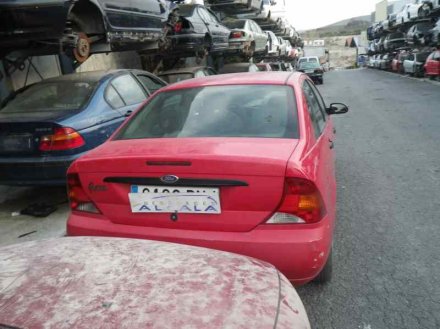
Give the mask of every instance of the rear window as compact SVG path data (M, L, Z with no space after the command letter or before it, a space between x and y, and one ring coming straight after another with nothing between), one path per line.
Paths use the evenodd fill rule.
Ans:
M191 73L181 73L177 74L161 75L158 76L165 81L170 84L194 78L193 74Z
M0 112L4 113L33 112L38 111L42 112L55 111L81 110L91 97L97 83L72 81L57 81L53 82L39 83L30 87L18 95L5 106Z
M221 137L276 138L298 138L297 110L293 90L288 86L258 85L235 85L233 86L214 86L199 88L177 90L159 93L138 112L121 130L115 139L181 138L190 137Z

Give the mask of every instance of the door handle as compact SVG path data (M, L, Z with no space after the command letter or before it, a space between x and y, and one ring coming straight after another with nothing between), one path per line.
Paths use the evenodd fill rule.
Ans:
M123 116L128 117L134 112L132 110L128 110L125 114L125 115Z
M334 148L334 142L333 141L329 139L329 148L332 149Z

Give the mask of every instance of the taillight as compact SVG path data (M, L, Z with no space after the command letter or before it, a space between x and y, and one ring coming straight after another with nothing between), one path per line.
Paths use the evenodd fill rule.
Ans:
M61 127L59 128L55 128L52 135L46 135L41 137L39 147L39 151L59 151L72 149L82 147L85 143L83 138L78 132L71 128L67 127Z
M79 211L94 213L100 213L100 212L92 201L85 192L81 184L78 174L67 174L68 193L68 197L70 202L70 206L72 210Z
M174 31L177 33L181 32L183 28L183 26L182 22L177 22L174 26Z
M236 32L231 32L230 38L241 38L245 36L245 32L239 31L234 31Z
M325 207L321 196L317 188L314 183L308 180L299 178L287 178L285 182L284 193L282 201L278 209L267 222L269 224L287 224L291 223L306 224L319 222L325 214Z

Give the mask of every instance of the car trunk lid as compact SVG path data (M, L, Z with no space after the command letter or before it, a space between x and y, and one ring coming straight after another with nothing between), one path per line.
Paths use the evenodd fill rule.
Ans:
M113 222L118 224L195 230L248 231L264 221L274 212L280 201L283 191L286 165L298 142L294 139L224 138L161 139L113 141L105 144L100 149L85 156L76 163L82 184L102 213ZM169 213L133 213L129 199L129 193L133 192L133 186L168 187L172 190L173 184L163 183L164 176L174 176L179 178L179 187L185 187L197 193L211 188L218 189L221 214L179 213L175 214Z

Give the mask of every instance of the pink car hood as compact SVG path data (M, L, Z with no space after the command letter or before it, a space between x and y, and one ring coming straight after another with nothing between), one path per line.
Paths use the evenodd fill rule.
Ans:
M307 317L302 304L293 288L289 286L275 268L268 264L246 257L218 251L168 243L128 239L81 237L77 238L62 238L9 246L0 248L0 325L22 328L225 328L273 328L276 322L279 328L309 328Z

